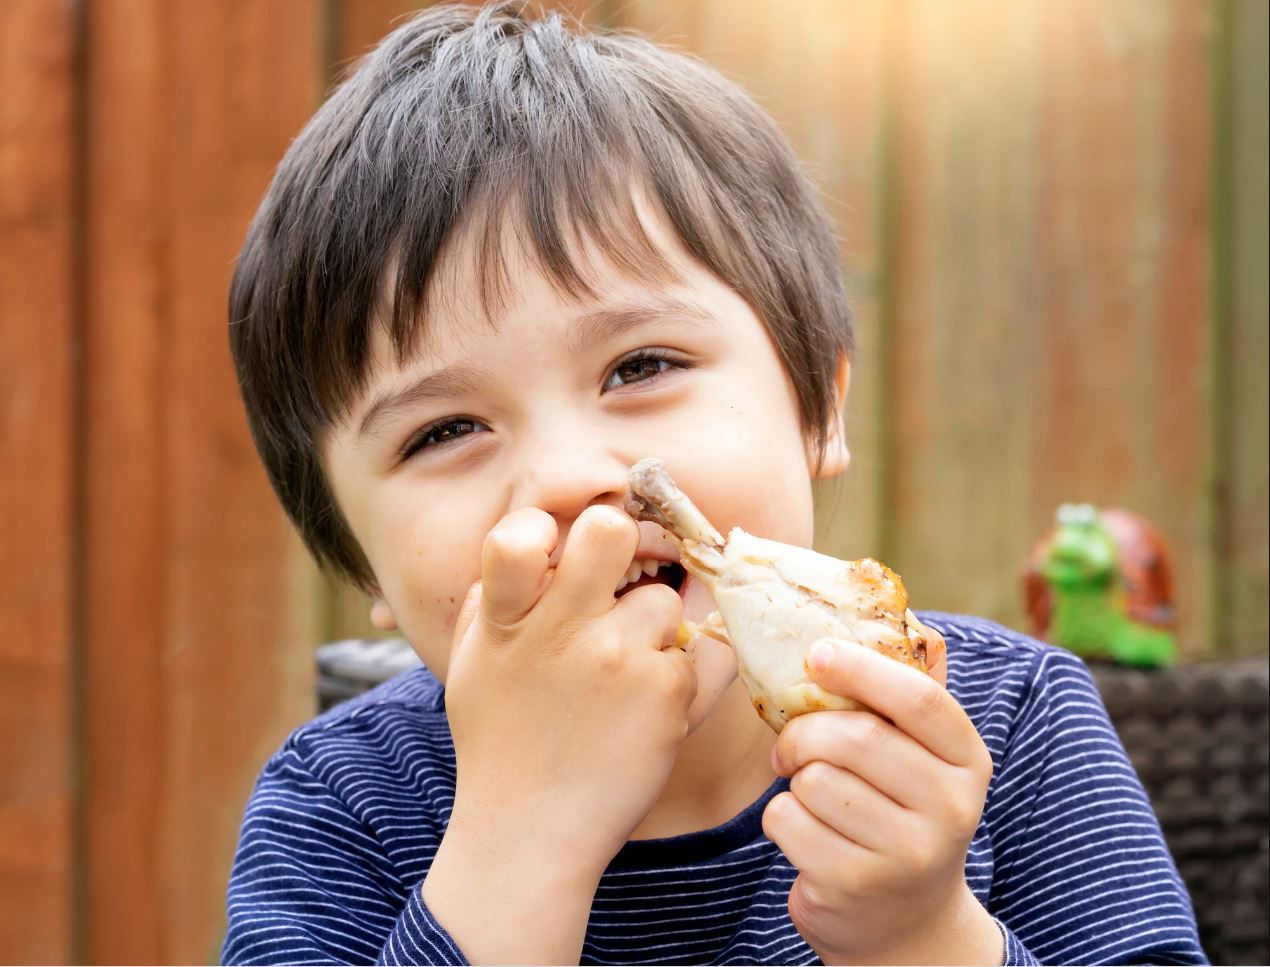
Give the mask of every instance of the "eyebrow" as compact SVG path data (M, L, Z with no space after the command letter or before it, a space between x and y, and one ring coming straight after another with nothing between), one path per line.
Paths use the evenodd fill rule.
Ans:
M705 309L691 302L667 296L655 296L599 308L573 319L565 329L564 340L567 348L573 355L582 355L599 345L617 338L633 330L658 322L676 322L696 327L713 325L717 322ZM428 400L450 398L474 392L477 387L491 378L485 372L461 366L450 366L429 374L400 389L381 392L368 407L360 423L357 435L360 439L374 434L382 424L398 412Z
M379 394L368 408L361 421L357 435L359 439L375 434L380 425L402 410L407 409L427 400L449 398L471 392L484 381L485 376L482 372L464 367L451 366L429 374L399 390L391 390Z
M715 324L713 316L700 306L688 301L668 296L651 296L603 307L574 318L565 331L566 346L576 354L584 353L595 346L614 339L634 329L656 322L680 322L695 326L707 326Z

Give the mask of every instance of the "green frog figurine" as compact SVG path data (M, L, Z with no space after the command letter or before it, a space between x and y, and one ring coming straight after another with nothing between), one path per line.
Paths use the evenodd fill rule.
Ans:
M1086 658L1142 667L1159 667L1174 663L1176 656L1172 591L1167 554L1160 536L1141 518L1122 510L1106 508L1100 512L1089 504L1066 504L1058 509L1056 527L1034 547L1023 579L1033 633Z

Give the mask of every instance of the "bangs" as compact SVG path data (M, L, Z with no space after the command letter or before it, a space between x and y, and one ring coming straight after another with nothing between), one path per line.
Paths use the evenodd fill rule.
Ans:
M543 181L538 184L505 170L473 190L467 216L452 227L431 259L424 259L404 241L394 256L392 268L381 289L386 299L374 317L386 331L398 365L404 365L419 349L427 347L433 319L464 313L494 325L517 291L511 263L518 262L539 273L562 298L578 302L599 298L606 279L614 269L624 277L659 289L683 280L670 255L649 237L640 209L654 203L646 191L647 179L631 170L631 161L572 157L542 168Z

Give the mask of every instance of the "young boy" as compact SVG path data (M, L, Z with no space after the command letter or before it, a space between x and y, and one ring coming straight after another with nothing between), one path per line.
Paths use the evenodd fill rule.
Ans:
M778 739L754 713L726 645L699 638L687 652L671 647L681 618L700 620L713 608L706 591L662 564L676 557L663 532L620 511L630 465L656 455L714 524L804 546L813 539L811 481L847 468L841 421L852 339L834 240L812 189L773 123L736 88L702 65L634 38L594 36L505 7L444 6L400 26L326 103L287 153L246 239L230 297L231 339L253 436L281 501L318 560L368 590L377 627L401 630L426 665L300 727L266 766L248 806L229 892L225 962L864 963L1202 962L1190 907L1143 792L1079 660L983 621L923 614L948 642L930 678L849 642L824 642L810 662L818 683L877 711L815 713L792 721Z

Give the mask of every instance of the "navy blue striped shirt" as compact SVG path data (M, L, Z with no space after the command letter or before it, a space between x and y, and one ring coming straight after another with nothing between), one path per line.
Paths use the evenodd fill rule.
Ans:
M972 719L993 757L994 772L980 825L966 859L966 881L1003 929L1007 964L1203 963L1191 906L1148 802L1083 663L1069 654L982 620L930 613L921 616L948 641L948 687ZM421 667L339 706L295 731L265 767L247 807L228 893L228 931L222 953L224 963L464 963L463 952L421 901L420 886L442 838L453 801L455 762L440 683ZM719 828L672 838L627 843L604 874L593 903L582 954L582 963L819 963L789 919L786 902L796 872L760 830L763 806L789 783L779 779L760 800Z

